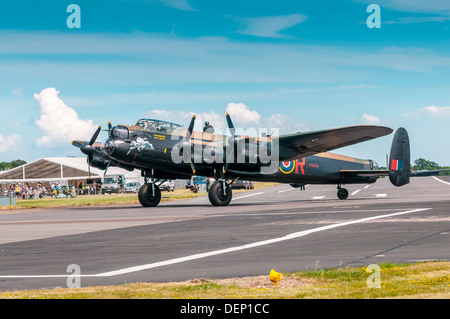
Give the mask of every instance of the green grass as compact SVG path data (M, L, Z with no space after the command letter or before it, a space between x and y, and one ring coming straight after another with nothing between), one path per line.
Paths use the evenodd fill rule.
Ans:
M379 264L381 284L381 288L368 288L367 279L370 275L365 267L349 267L333 269L316 269L291 273L284 273L281 281L276 287L269 281L269 274L263 276L226 279L222 280L208 279L197 279L188 282L168 283L137 283L115 286L107 286L70 289L66 288L43 290L0 292L0 299L151 299L246 299L305 299L364 299L387 298L446 298L450 298L450 262L443 261L408 264Z
M0 206L0 210L12 210L36 208L45 208L68 207L91 206L119 205L132 204L140 205L137 194L108 194L104 195L83 195L72 198L60 198L54 199L50 198L26 200L18 199L15 206ZM162 202L167 201L177 200L190 198L207 195L204 193L193 193L188 190L179 189L173 192L162 192Z
M26 200L18 199L15 206L0 206L0 211L5 211L38 208L76 207L87 206L127 205L140 205L137 194L108 194L104 195L83 195L72 198L60 198L54 199L50 198ZM194 193L187 189L175 189L175 192L162 192L161 202L179 200L198 197L207 195L207 193ZM278 183L255 183L255 189L257 190L279 185ZM245 192L247 190L233 190L233 193Z

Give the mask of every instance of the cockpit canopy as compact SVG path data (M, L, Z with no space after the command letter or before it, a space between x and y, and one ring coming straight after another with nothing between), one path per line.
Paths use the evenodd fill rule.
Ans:
M129 131L127 127L123 126L116 126L112 128L110 132L110 136L115 137L122 139L126 139L129 138Z
M177 130L184 130L187 128L183 125L177 124L169 122L159 120L151 119L140 119L136 124L136 126L139 126L146 130L151 131L165 133L170 133Z

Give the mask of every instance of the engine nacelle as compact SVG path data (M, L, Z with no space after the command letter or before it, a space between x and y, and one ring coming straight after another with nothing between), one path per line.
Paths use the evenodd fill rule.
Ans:
M89 165L93 167L97 168L101 170L105 170L108 165L109 161L109 158L97 155L90 155L89 158Z

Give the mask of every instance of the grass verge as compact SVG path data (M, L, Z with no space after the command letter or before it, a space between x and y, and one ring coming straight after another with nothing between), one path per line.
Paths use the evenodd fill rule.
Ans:
M84 195L73 198L64 198L54 199L50 198L31 200L17 200L16 206L0 206L0 211L10 211L35 208L46 208L69 207L94 206L121 205L140 205L137 194L108 194L106 195ZM187 189L177 189L173 192L162 192L161 202L180 200L202 196L206 196L208 193L194 193ZM255 183L255 190L262 189L278 185L277 183ZM247 190L233 190L233 193L239 193Z
M408 298L427 298L431 299L450 298L450 262L445 261L408 264L380 264L380 288L368 288L367 281L370 275L365 267L354 268L350 267L335 269L317 269L283 274L283 278L276 287L270 282L268 274L264 276L237 278L219 280L209 279L196 279L188 282L170 283L137 283L114 286L109 286L78 288L71 289L67 288L44 290L0 292L0 299L138 299L259 299L298 299L341 299Z

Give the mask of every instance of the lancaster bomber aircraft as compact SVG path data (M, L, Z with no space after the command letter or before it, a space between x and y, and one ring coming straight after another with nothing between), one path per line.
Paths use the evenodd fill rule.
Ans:
M347 199L348 191L341 185L348 184L373 183L381 176L388 176L393 185L400 186L409 183L410 173L410 149L407 131L403 128L399 128L394 135L390 153L389 166L387 170L379 170L377 163L371 160L359 159L327 152L332 150L384 136L394 132L391 128L381 126L365 125L273 136L252 137L244 135L238 135L229 114L226 115L230 135L194 131L195 114L187 128L182 125L154 119L141 119L133 126L119 125L114 127L108 122L109 139L104 143L95 143L102 128L97 129L90 141L73 141L72 144L80 149L87 157L88 165L104 170L111 166L115 166L130 170L139 169L146 181L137 194L143 207L153 207L159 205L161 194L158 185L168 179L188 179L193 175L214 177L215 181L211 186L208 193L211 204L215 206L227 206L232 198L231 183L239 178L247 180L287 183L294 187L301 187L307 184L330 184L337 185L337 195L339 199Z

